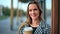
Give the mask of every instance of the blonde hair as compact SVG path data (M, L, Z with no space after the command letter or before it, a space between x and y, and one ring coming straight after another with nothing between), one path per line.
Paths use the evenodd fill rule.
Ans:
M18 27L18 31L17 34L21 34L20 33L21 28L22 28L29 23L27 23L28 21L27 19L24 23L20 23L22 24Z

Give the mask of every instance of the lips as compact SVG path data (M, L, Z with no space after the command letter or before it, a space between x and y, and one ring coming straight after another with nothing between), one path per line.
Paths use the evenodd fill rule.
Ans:
M30 15L33 17L36 17L35 13L34 15Z

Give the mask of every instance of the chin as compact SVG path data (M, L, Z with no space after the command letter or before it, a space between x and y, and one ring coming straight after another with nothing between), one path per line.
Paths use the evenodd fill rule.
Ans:
M35 20L36 19L38 18L31 18Z

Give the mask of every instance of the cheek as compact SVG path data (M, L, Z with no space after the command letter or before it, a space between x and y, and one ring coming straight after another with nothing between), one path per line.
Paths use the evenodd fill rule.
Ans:
M31 13L30 12L28 13L31 18Z
M33 13L29 12L29 16L30 15Z
M37 14L37 17L39 17L40 13L39 15L39 11Z
M37 14L38 15L39 15L39 11L35 13Z
M39 13L37 13L37 17L39 17Z

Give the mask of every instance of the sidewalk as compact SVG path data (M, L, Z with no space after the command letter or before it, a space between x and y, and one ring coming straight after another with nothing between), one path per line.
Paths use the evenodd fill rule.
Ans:
M8 19L0 20L0 34L17 34L17 30L15 30L11 31L10 28L10 17L6 18Z

